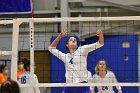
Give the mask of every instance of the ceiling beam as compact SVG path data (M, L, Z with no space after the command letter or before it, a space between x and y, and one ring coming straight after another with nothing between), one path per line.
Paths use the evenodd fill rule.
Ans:
M139 8L132 6L124 5L114 2L113 2L110 0L111 1L107 0L87 0L85 1L89 1L92 2L90 1L94 2L95 1L109 4L112 6L124 9L133 11L138 12L140 12L140 8Z

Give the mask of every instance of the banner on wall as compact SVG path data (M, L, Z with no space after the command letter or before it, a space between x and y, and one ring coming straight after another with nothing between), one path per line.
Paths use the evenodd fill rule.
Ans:
M31 13L32 9L31 8L31 0L0 0L0 14L20 14L27 13Z

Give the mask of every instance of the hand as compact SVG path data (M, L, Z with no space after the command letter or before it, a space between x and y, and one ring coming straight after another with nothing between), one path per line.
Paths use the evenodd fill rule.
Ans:
M67 30L63 30L62 32L61 30L60 36L63 37L67 35Z
M103 32L101 30L97 30L96 34L98 37L103 36Z

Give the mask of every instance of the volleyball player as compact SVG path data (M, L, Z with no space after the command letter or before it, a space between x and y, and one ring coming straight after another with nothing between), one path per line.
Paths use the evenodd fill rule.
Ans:
M62 38L66 35L67 35L67 31L62 31L52 43L49 47L49 51L54 55L64 62L66 71L65 75L66 79L66 83L83 83L87 82L89 76L90 77L91 77L91 73L87 70L87 57L88 53L97 49L103 46L104 42L104 38L103 34L101 30L98 30L96 33L99 38L98 42L91 44L78 47L77 41L75 37L70 37L66 43L67 48L68 48L70 53L64 54L66 53L63 53L56 48L57 46L57 45ZM66 87L63 89L63 93L90 93L90 91L89 87L80 87L82 88L74 87Z
M108 68L105 60L99 60L99 61L95 68L96 74L93 75L93 79L92 80L93 83L117 83L117 80L114 73L111 71L109 71L109 68ZM99 93L115 93L112 86L97 86L98 92ZM121 87L119 86L116 87L118 91L118 93L122 93ZM91 93L94 93L94 87L91 87Z
M32 81L34 84L38 84L38 79L36 75L34 73L34 78L35 79L31 80L30 67L30 61L28 60L26 61L24 61L24 67L25 71L24 74L20 75L19 83L20 82L22 84L30 84ZM21 93L40 93L39 87L34 87L30 86L32 87L21 87Z

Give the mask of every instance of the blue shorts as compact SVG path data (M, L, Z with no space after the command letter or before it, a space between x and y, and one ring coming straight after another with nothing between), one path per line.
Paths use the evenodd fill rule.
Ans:
M88 87L66 87L63 89L64 93L90 93L90 87L86 86ZM82 81L82 83L83 83L83 82ZM84 83L85 83L85 82L84 81Z

